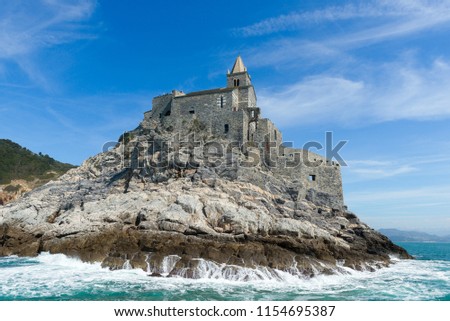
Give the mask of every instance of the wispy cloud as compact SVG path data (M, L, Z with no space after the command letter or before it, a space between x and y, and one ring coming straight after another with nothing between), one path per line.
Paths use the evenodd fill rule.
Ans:
M316 10L308 12L293 12L275 17L269 18L245 27L237 28L236 27L235 32L244 36L260 36L283 31L300 29L304 28L306 24L314 24L333 21L344 20L359 18L370 18L389 15L399 15L399 12L387 11L381 6L376 6L367 3L365 4L349 4L342 6L333 6L325 8L321 10Z
M95 2L91 0L65 1L44 0L27 4L13 1L2 1L2 10L0 14L0 58L14 58L20 55L28 54L43 47L55 45L91 36L83 30L81 22L91 16L95 6Z
M48 82L43 71L38 68L38 64L34 62L34 58L40 50L65 43L94 37L93 33L83 23L92 16L96 4L94 0L44 0L28 2L0 0L1 9L0 14L0 61L14 62L28 76L30 80L44 88L48 88Z
M450 98L450 63L441 59L437 59L426 68L401 62L387 64L380 66L371 75L369 66L365 75L355 75L353 79L348 77L324 74L306 78L296 83L275 90L267 88L260 90L259 101L266 113L279 124L284 126L321 123L328 121L338 122L350 126L356 124L380 122L398 120L423 120L449 118L450 114L449 102ZM324 119L324 114L333 116Z
M260 36L285 31L303 29L308 25L329 22L364 19L367 24L367 19L372 19L380 22L377 18L381 18L385 21L391 18L395 18L398 22L397 28L390 28L390 32L386 32L389 28L385 28L385 33L378 29L376 33L379 37L389 36L398 33L410 32L428 27L449 20L450 10L450 3L447 1L429 1L411 0L409 1L380 1L366 2L354 4L347 4L339 6L331 6L317 10L301 12L293 12L283 15L266 19L248 26L235 29L235 33L245 36ZM367 34L362 33L360 37L362 39L367 38ZM396 25L390 25L392 27Z
M357 192L351 192L346 195L346 201L350 204L367 203L367 202L383 204L393 201L397 204L403 204L404 201L409 202L413 201L414 203L419 204L423 202L427 203L436 201L437 202L442 203L443 200L447 200L450 193L450 185L445 185L443 186L429 186L421 188L416 188L396 190L373 191ZM450 203L447 202L443 204L450 205Z
M80 163L87 158L101 152L103 144L110 141L115 141L124 131L133 130L143 118L143 113L151 108L151 98L155 94L148 92L138 93L105 93L94 95L65 97L41 96L11 93L5 94L6 101L0 101L0 111L4 108L9 109L1 114L9 121L0 127L0 137L10 138L36 152L41 151L51 155L57 159L69 162ZM0 96L6 91L0 90Z
M437 154L435 154L430 159L430 154L425 157L418 157L413 160L414 164L419 165L427 165L441 163L449 164L450 162L450 157L448 156L441 155ZM434 143L441 146L441 145L439 141L435 141L432 143Z
M252 59L250 66L260 67L265 66L283 66L287 68L298 67L305 64L335 63L351 59L349 51L390 40L417 34L435 27L450 26L450 0L411 0L409 1L375 1L364 3L332 6L319 10L300 12L293 12L277 17L269 18L258 23L233 30L237 34L245 37L252 36L263 36L258 45L248 49L243 53ZM284 32L293 30L300 31L296 34ZM320 24L320 29L314 28L315 24Z
M345 200L351 209L355 210L365 222L375 227L397 227L403 229L416 229L422 231L430 230L439 231L444 231L448 234L450 227L448 218L448 214L450 210L450 202L447 201L450 194L450 185L430 185L423 187L414 187L392 188L386 187L382 190L372 190L352 192L347 192Z
M243 55L251 58L247 61L250 68L258 67L282 68L286 70L294 68L300 68L306 65L315 65L333 62L340 62L340 64L350 59L349 55L341 48L327 43L326 41L312 41L302 38L283 37L265 41L253 47L243 50Z
M359 183L387 179L398 176L410 179L414 177L414 180L424 183L428 177L435 177L440 178L442 174L447 172L449 167L448 164L450 160L449 156L435 154L431 158L429 154L426 156L414 156L410 157L395 155L385 155L383 156L379 155L373 155L377 159L350 159L346 160L348 166L342 168L343 170L344 181L354 187ZM435 178L434 182L437 183Z
M413 34L435 26L450 25L450 0L414 0L410 1L378 1L329 7L318 10L302 12L294 12L281 16L267 19L256 24L239 29L241 35L248 36L265 35L257 45L246 50L252 67L265 67L279 68L287 72L300 71L307 66L317 66L320 72L276 88L264 88L259 91L259 103L266 113L281 126L291 126L299 124L314 124L329 121L337 122L345 126L400 120L424 120L450 118L450 109L447 104L450 99L450 60L438 56L414 59L414 51L406 49L390 62L384 60L383 63L372 61L370 56L360 57L351 50L398 37ZM316 23L333 22L351 20L341 31L318 34L310 27ZM274 37L266 37L273 33L298 29L312 30L314 41L308 39L308 33L303 32L296 36L291 34ZM333 116L324 119L324 114ZM325 67L328 63L332 67Z
M351 175L355 175L359 180L369 180L389 178L390 177L407 174L418 170L418 168L411 164L405 164L404 162L386 161L360 160L347 161L348 166L347 170L349 171Z

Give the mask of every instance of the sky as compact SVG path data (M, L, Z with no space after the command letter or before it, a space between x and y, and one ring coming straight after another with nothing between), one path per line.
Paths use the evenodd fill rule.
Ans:
M226 86L226 71L231 68L237 55L241 55L251 75L263 116L272 119L282 132L284 139L301 148L308 141L325 142L325 132L332 131L335 141L348 140L340 154L349 166L342 167L345 203L365 222L374 228L395 228L450 235L450 0L323 1L315 0L289 1L195 1L46 0L18 1L0 0L0 138L10 139L37 153L41 152L61 161L77 164L101 151L104 143L116 140L123 132L137 127L145 111L150 110L152 97L177 89L187 92Z

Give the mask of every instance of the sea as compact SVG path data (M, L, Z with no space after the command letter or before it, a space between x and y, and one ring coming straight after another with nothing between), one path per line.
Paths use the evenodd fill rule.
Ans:
M0 300L44 300L48 301L61 300L156 300L160 301L195 300L237 301L250 300L254 301L327 300L402 301L406 300L435 301L450 301L450 243L398 243L417 259L413 260L395 260L391 267L379 269L374 272L342 269L335 275L321 275L308 279L281 272L269 273L263 269L233 269L231 274L229 267L205 264L199 279L193 279L161 277L150 277L145 271L129 269L113 271L103 268L98 264L90 264L59 254L42 253L36 258L6 257L0 258Z

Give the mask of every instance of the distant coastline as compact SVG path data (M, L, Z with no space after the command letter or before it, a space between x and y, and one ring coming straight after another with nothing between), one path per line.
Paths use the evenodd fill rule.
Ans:
M379 229L378 231L383 234L390 238L394 242L411 242L434 243L450 243L450 235L444 236L439 236L422 232L416 231L406 231L395 229L391 229L385 228L387 229Z

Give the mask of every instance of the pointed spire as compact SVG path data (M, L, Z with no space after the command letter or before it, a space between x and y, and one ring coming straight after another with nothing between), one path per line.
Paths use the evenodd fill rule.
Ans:
M231 73L233 74L235 73L246 72L247 70L244 64L240 55L239 55L236 60L232 69Z

